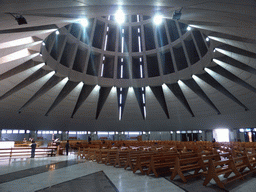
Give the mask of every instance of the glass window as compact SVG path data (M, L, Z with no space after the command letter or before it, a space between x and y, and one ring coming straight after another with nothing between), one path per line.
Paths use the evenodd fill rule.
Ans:
M213 139L214 137L216 141L219 142L229 142L229 129L214 129L213 132Z
M19 130L20 135L21 134L24 134L25 132L25 130Z

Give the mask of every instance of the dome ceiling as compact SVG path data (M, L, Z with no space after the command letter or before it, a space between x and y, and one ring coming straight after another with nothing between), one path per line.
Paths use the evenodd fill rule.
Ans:
M256 108L255 101L256 86L255 77L256 72L255 25L255 17L254 12L249 5L256 7L254 2L241 5L247 12L237 12L238 5L230 1L222 2L234 8L222 10L222 6L206 2L181 4L177 1L171 7L167 2L157 6L149 2L144 4L126 2L122 7L125 14L125 22L118 26L112 13L119 8L107 2L104 8L95 2L90 5L82 3L64 1L63 6L48 7L47 1L37 2L38 8L32 8L24 2L24 9L19 10L18 5L3 3L4 7L9 10L21 13L28 20L28 25L17 26L13 21L8 23L8 15L4 14L7 19L0 31L0 46L2 50L0 54L1 72L1 92L0 101L2 105L1 117L9 121L12 115L24 121L24 126L30 126L30 129L47 129L47 126L53 129L96 130L165 130L205 128L210 125L216 120L223 121L226 126L239 126L234 123L238 117L252 117ZM160 25L153 24L154 15L160 12L165 17ZM90 23L86 28L80 25L77 20L85 15ZM177 20L172 19L173 12L183 7L181 19ZM254 126L254 120L247 120L248 125L243 121L240 126ZM6 123L12 126L18 123Z

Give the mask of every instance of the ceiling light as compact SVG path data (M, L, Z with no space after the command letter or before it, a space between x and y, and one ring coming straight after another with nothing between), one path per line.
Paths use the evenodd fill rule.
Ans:
M208 42L209 41L209 37L206 37L206 41Z
M45 46L45 43L43 42L42 41L42 45Z
M59 31L58 30L55 32L57 36L58 34L59 36Z
M161 15L157 15L153 18L154 24L159 25L162 23L163 16Z
M115 17L115 19L117 23L121 24L124 23L125 19L125 16L122 10L120 9L116 12Z
M87 27L88 25L88 20L84 18L82 19L80 19L79 22L83 27Z
M192 29L189 25L187 28L187 31L190 31Z
M214 48L213 52L216 52L216 48Z

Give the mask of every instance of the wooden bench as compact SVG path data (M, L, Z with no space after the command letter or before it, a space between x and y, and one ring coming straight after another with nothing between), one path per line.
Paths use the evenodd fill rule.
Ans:
M155 153L152 152L143 152L145 153L138 154L137 157L136 162L134 166L133 173L136 173L137 170L140 170L141 174L145 174L148 170L150 162L151 155Z
M219 154L212 154L210 155L201 155L203 161L206 168L209 167L209 160L211 159L216 161L220 161L221 159Z
M172 173L171 180L172 180L177 176L175 175L179 175L183 182L187 182L187 179L191 177L195 177L200 175L202 174L198 172L201 170L206 171L206 168L203 161L201 157L197 157L185 158L181 159L178 157L176 157L175 162L175 164ZM194 174L185 177L183 173L189 171L191 171L194 170Z
M235 180L243 178L242 174L240 173L239 172L236 168L233 160L227 160L215 161L211 159L209 161L209 167L208 171L202 173L207 175L205 180L203 184L205 186L212 180L210 179L214 179L214 180L219 187L225 189L225 184L232 182ZM229 174L234 173L235 175L223 181L220 180L218 176L224 174L231 175Z
M97 163L101 163L105 164L105 162L106 162L109 149L101 149L99 153L99 155Z
M233 162L237 170L244 176L245 176L253 172L254 171L252 166L251 165L249 161L249 159L247 155L244 155L244 156L232 158L231 159ZM232 173L226 173L224 177L226 178ZM244 171L247 167L249 170Z
M121 167L125 166L125 164L127 160L129 152L128 150L123 150L125 151L118 151L118 153L116 155L116 159L114 165L115 168L118 164L119 167Z
M93 152L97 149L90 148L89 147L88 152L86 156L87 161L88 160L92 160L92 162L95 158L94 154L95 156L95 152Z
M255 169L256 165L256 154L250 154L249 156L248 154L248 159L251 166Z
M108 153L106 158L105 165L114 165L115 164L116 156L116 155L118 151L115 149L110 149L112 150L108 150Z
M155 177L157 177L161 174L165 173L170 172L170 169L174 167L175 163L175 160L178 155L179 157L179 154L177 153L158 153L160 154L151 155L151 157L149 167L147 173L148 176L152 171L154 173Z
M135 166L138 154L142 153L139 151L129 151L129 153L127 155L127 160L124 167L125 171L129 166L131 170L133 170Z

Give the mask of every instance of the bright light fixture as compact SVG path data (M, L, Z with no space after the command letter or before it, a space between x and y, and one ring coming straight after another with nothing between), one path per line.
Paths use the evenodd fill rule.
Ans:
M115 17L115 19L117 23L121 24L124 23L125 19L125 16L122 10L120 9L116 12Z
M45 42L42 42L42 45L45 46Z
M209 37L206 37L206 41L208 42L209 41Z
M55 32L57 36L58 34L59 36L59 31L58 30Z
M87 27L88 25L88 20L84 18L82 19L80 19L79 22L83 27Z
M189 25L187 28L188 32L189 31L192 29Z
M154 23L157 25L161 24L163 19L162 15L156 15L153 19Z

